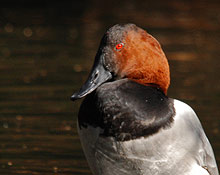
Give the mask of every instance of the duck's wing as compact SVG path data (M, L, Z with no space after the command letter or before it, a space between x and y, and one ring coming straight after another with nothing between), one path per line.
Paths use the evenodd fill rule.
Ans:
M194 158L198 163L199 166L208 171L210 175L219 175L217 166L214 155L213 150L209 141L198 118L196 114L192 108L186 104L180 101L176 100L174 100L174 104L176 112L176 116L175 116L178 123L178 120L183 120L186 124L187 122L188 129L185 133L190 135L191 133L193 140L191 141L197 143L196 146L197 150L194 150L195 152L192 152L192 157L194 153ZM198 154L196 153L198 151Z
M211 175L217 175L219 174L217 166L215 159L215 157L211 146L206 136L204 136L203 139L204 146L204 150L205 158L204 156L206 167L203 168L207 169L208 173L209 171Z

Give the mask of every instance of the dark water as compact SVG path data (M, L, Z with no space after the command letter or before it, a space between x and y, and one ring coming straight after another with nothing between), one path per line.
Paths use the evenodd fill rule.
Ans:
M123 23L132 22L145 29L159 40L169 60L171 71L171 86L169 90L169 96L179 99L191 105L196 111L213 146L218 164L220 160L220 112L219 108L220 94L220 12L220 1L172 1L166 2L162 0L158 1L118 1L104 2L96 0L88 1L83 0L76 4L65 1L61 3L49 1L45 2L34 1L35 4L28 4L24 1L20 1L15 4L3 4L0 8L0 174L28 174L65 175L69 174L80 175L91 175L83 154L81 148L76 130L76 119L80 101L73 103L68 99L82 84L86 78L96 52L101 37L106 29L116 23Z

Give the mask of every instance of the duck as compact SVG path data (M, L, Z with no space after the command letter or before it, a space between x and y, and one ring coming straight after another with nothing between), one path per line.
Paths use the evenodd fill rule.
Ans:
M158 41L143 29L135 25L136 24L116 24L107 30L101 40L94 62L93 66L88 78L79 90L71 96L71 100L75 101L84 97L78 113L77 127L82 147L89 166L94 175L217 175L219 174L213 150L208 139L196 114L192 108L185 103L167 96L168 88L170 84L170 73L168 61Z

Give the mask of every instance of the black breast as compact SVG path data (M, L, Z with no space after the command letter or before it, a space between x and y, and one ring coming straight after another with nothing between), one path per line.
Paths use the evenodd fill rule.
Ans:
M80 108L79 115L79 127L86 127L89 125L95 127L101 127L103 130L103 136L111 136L115 137L118 141L124 141L138 138L142 136L148 136L153 134L157 132L162 128L169 127L172 122L175 111L173 105L173 100L169 98L159 89L155 87L147 86L142 85L135 82L127 79L106 83L100 86L97 90L86 97L82 104Z

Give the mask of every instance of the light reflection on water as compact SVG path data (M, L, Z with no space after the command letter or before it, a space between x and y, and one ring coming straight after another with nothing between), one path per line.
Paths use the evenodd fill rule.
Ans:
M0 174L11 174L81 174L86 175L91 174L89 170L83 154L81 148L76 130L76 119L80 102L72 103L69 99L73 92L79 88L85 80L92 65L94 56L104 31L110 26L116 23L133 22L145 29L159 40L169 60L171 71L171 86L169 90L169 95L174 98L180 99L193 107L199 116L206 132L213 146L218 162L220 162L219 110L220 90L219 75L220 71L219 56L220 32L219 15L220 5L216 0L208 3L203 2L194 4L189 1L174 1L157 3L153 1L144 2L140 1L116 1L120 4L98 2L88 3L82 0L76 8L76 4L67 4L60 7L66 11L61 12L57 5L36 7L31 10L23 8L1 8L0 29L0 116ZM104 10L107 4L111 11Z

